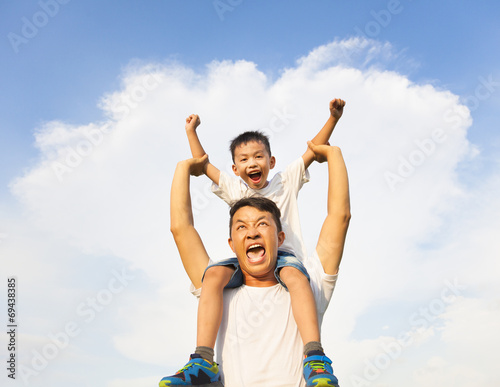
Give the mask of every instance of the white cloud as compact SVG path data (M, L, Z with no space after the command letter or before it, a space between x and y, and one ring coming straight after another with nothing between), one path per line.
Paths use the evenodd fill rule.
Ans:
M485 177L484 186L472 189L460 183L456 166L469 161L478 152L466 138L472 117L455 95L432 86L412 83L407 77L386 69L399 58L390 45L357 38L320 46L272 81L253 62L211 62L201 74L179 63L133 65L125 72L121 89L102 96L103 121L75 127L59 121L49 122L36 130L36 145L40 151L39 163L12 183L12 190L29 216L18 221L30 225L28 236L37 235L41 253L49 251L51 259L40 261L23 242L12 247L8 253L52 280L42 288L43 294L57 294L66 312L42 322L48 331L74 316L78 305L107 286L111 271L128 266L137 278L87 329L99 337L106 333L109 345L131 360L151 365L165 365L172 372L179 368L194 345L196 303L187 292L188 283L169 232L168 204L171 178L176 162L190 156L184 132L184 118L193 112L201 115L199 135L213 163L226 170L230 162L227 142L241 131L261 128L270 134L278 170L303 153L306 141L314 136L328 118L328 100L340 96L348 102L343 116L330 141L342 148L350 175L353 215L338 288L324 324L326 347L343 354L335 367L349 385L349 376L363 369L362 360L380 351L380 344L396 336L391 319L406 320L399 332L413 332L409 316L440 295L445 280L458 279L467 286L464 296L476 292L481 299L487 291L498 290L493 269L482 275L485 266L499 267L490 247L498 233L499 202L493 193L499 182ZM462 332L453 308L447 304L447 322L438 336L434 325L420 345L412 345L397 361L398 367L411 372L421 369L452 369L447 352L458 344L456 332ZM226 206L208 192L206 178L193 180L196 224L213 258L228 256ZM314 246L325 209L326 187L325 167L311 166L312 181L303 188L300 197L302 223L307 245ZM388 325L387 333L360 339L359 323L368 309L382 300L388 304L409 303L407 311L392 310L380 326ZM376 382L409 386L406 377L397 381L396 367L389 367ZM470 375L485 375L487 367L474 363ZM26 292L37 293L37 283L26 284ZM460 313L473 311L478 305L464 305ZM96 355L90 347L80 345L89 357ZM452 370L443 376L443 385L453 378ZM35 270L21 270L19 265L13 269L32 276ZM425 353L429 346L440 350L431 356ZM481 200L488 202L488 209L476 207ZM471 260L479 260L481 265L473 266ZM11 235L8 226L0 231ZM110 387L122 382L109 381ZM488 326L482 335L495 328ZM150 377L139 373L136 378Z

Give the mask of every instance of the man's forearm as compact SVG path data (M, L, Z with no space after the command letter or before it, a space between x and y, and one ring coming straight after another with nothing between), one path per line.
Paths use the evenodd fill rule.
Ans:
M178 163L174 173L174 177L172 182L170 200L170 206L171 230L174 234L186 226L193 226L193 217L191 205L190 188L190 179L189 166L185 160Z
M328 214L345 214L346 216L350 216L350 205L349 188L347 171L343 157L340 148L336 147L332 147L327 159L328 163L329 178L328 193L328 203L327 208Z
M178 163L173 177L170 201L171 230L185 270L194 286L197 288L201 287L201 280L205 269L209 261L209 258L202 241L194 226L191 204L190 189L190 173L192 172L198 175L201 171L202 166L193 164L194 159L183 161Z
M325 154L328 164L329 181L328 186L327 215L322 227L318 241L317 248L317 252L324 270L328 274L337 274L342 257L346 235L351 216L350 211L349 190L347 172L341 152L338 147L329 147L327 153Z

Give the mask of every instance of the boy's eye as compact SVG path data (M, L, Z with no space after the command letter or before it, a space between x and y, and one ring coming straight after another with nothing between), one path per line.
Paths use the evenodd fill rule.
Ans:
M262 226L267 226L267 223L265 222L261 222L260 221L259 226L264 225Z

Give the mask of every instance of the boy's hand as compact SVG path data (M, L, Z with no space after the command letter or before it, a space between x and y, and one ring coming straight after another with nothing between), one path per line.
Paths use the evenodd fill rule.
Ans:
M186 118L186 123L185 127L186 131L192 130L195 131L197 127L201 124L201 121L198 115L194 114L191 114L190 116Z
M334 151L334 147L329 144L325 145L316 145L310 141L308 141L307 144L309 148L314 154L314 160L320 163L327 161L329 153Z
M342 116L343 112L343 109L345 105L345 101L337 98L331 101L330 102L329 107L331 114L332 117L338 120Z

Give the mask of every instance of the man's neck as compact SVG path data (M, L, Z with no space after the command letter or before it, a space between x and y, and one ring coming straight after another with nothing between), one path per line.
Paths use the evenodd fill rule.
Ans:
M271 275L264 277L254 277L248 274L245 273L243 274L244 278L244 283L246 286L255 287L270 287L275 285L279 283L278 282L276 278L272 272Z

